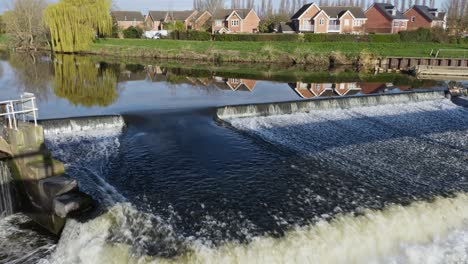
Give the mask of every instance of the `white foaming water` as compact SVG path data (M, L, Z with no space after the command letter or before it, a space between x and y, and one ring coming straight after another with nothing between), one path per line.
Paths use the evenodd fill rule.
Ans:
M359 214L348 214L340 215L329 221L321 220L307 226L292 228L282 238L257 237L247 244L227 241L219 247L212 247L199 241L188 239L180 243L169 224L165 224L153 215L140 212L127 203L116 204L106 213L84 224L73 221L68 222L56 251L46 263L418 263L468 263L468 195L462 192L450 198L436 197L429 201L414 202L406 206L392 205L380 210L360 210ZM413 176L415 181L425 185L425 177L438 177L449 172L461 182L466 175L467 135L468 122L465 110L454 106L446 100L406 104L398 104L382 107L377 106L282 116L229 120L233 126L258 135L271 142L289 147L300 152L321 157L327 161L337 160L333 165L363 174L381 174L388 179ZM159 257L145 256L143 248L154 239L159 239L158 244L180 253L177 257L169 259ZM149 230L158 230L156 234Z
M98 132L103 131L120 131L125 127L125 123L124 119L120 116L104 116L100 117L94 117L84 118L68 119L50 120L42 121L41 124L44 128L44 132L47 137L51 137L55 135L61 136L68 135L73 136L77 134L87 136L104 136L106 135Z
M6 163L1 161L0 162L0 218L10 215L13 213L13 203L12 188L11 184L12 180L10 171Z
M431 202L416 202L408 206L391 206L381 211L365 210L358 216L352 214L339 216L331 221L320 221L312 225L293 229L280 238L258 237L248 244L233 243L229 242L218 248L209 247L195 242L187 242L188 251L177 257L171 259L159 258L134 254L132 247L142 239L154 239L154 237L142 237L140 233L134 233L133 229L160 230L161 226L156 226L139 212L127 204L117 204L107 213L95 219L83 224L72 221L68 223L56 251L49 260L43 260L43 263L419 263L462 263L468 261L467 247L468 231L468 195L460 194L451 198L436 198ZM112 241L115 230L129 239L125 243ZM146 219L133 227L128 224L130 218ZM166 231L165 235L170 239L170 227L164 226ZM159 241L164 244L172 241Z
M45 134L46 142L55 157L65 163L67 172L70 176L78 178L80 183L80 188L93 195L103 196L100 202L107 205L126 200L113 186L107 183L104 177L105 171L111 159L119 154L120 143L119 138L125 125L123 118L119 116L107 117L75 120L61 120L49 121L45 126Z
M20 214L16 214L0 219L0 262L12 264L35 263L39 262L43 258L47 257L55 248L56 242L49 237L39 233L37 230L31 229L32 226L35 226L27 216Z

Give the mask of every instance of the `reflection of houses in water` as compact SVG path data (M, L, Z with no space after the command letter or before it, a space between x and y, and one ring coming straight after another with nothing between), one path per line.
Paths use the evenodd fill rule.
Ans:
M203 87L210 88L214 87L220 90L243 91L253 91L255 87L257 82L256 80L233 78L227 78L214 76L202 77L197 77L187 76L184 74L177 74L180 73L177 69L164 68L157 66L150 66L145 67L146 77L153 82L170 82L180 84L186 84L198 87Z
M406 91L411 89L411 85L398 85L398 87L391 83L373 82L363 82L358 84L361 88L361 93L363 94L367 94L384 93L394 91Z
M256 80L244 79L230 78L214 77L214 80L215 86L223 90L242 91L253 91L256 85Z
M395 91L406 91L412 88L408 85L400 85L397 87L391 83L363 82L335 83L308 83L298 82L296 83L290 83L289 86L301 97L307 99L318 97L346 96L358 94L364 94L385 93Z
M296 83L290 83L289 85L300 97L308 99L316 97L323 97L340 96L353 95L361 92L361 88L359 84L355 82L347 83L308 83L298 82Z

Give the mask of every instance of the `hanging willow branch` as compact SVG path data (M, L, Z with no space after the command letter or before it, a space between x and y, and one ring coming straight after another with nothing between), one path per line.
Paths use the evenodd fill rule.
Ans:
M112 33L112 20L110 14L111 0L62 0L56 4L52 4L47 7L44 14L44 19L50 30L52 46L55 51L60 52L71 53L81 51L88 49L96 34L104 35Z

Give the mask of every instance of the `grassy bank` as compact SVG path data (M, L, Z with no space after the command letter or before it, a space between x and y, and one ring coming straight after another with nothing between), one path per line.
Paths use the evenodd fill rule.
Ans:
M183 59L225 62L253 62L286 63L323 65L330 64L330 59L337 64L352 64L363 58L369 59L373 57L399 56L412 57L428 57L432 49L458 49L467 51L468 44L409 43L384 43L338 42L303 43L299 42L208 42L167 40L105 39L92 44L90 51L85 53L108 55L134 57L144 57L170 59Z
M10 40L10 37L4 34L0 34L0 50L4 50L3 51L8 49L8 44Z

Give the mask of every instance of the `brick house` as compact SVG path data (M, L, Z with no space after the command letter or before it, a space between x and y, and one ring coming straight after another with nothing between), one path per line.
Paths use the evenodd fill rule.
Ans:
M212 33L257 33L260 22L260 19L256 12L252 9L225 9L217 11L213 14L212 19Z
M367 19L362 9L358 7L334 6L328 6L320 7L312 3L303 6L292 18L293 24L297 32L331 33L364 34Z
M172 11L168 12L168 22L175 22L173 23L179 22L183 24L185 29L193 29L195 19L198 13L198 11L191 10L188 10L184 11Z
M296 32L314 32L314 22L313 18L319 13L321 9L320 10L319 6L314 3L310 3L301 7L291 18L293 27L295 28Z
M408 21L408 30L414 30L420 28L431 28L438 27L446 29L446 13L435 8L429 8L428 6L420 5L414 5L413 7L407 10L404 14Z
M145 20L141 12L135 11L112 11L111 14L115 24L116 22L118 27L119 28L123 30L128 28L132 26L137 27L143 28L144 26L144 22Z
M169 20L169 15L167 11L149 11L147 16L146 17L145 23L148 29L155 30L155 31L164 29L164 23L168 22Z
M368 20L367 23L367 32L378 33L396 33L407 30L408 20L396 7L390 4L382 3L374 3L365 13Z
M207 24L209 23L209 22L212 17L212 15L209 11L206 11L202 12L198 12L196 16L193 18L192 25L192 29L195 30L203 31L209 28L211 26Z

